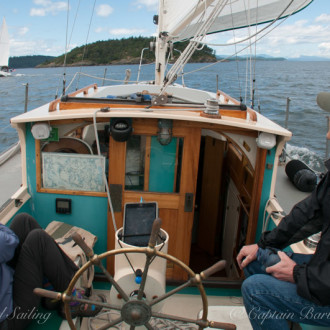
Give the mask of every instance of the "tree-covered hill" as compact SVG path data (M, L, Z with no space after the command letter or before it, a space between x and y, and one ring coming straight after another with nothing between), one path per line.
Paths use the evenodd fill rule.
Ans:
M31 56L9 57L9 67L14 69L23 68L33 68L42 63L46 61L50 61L54 59L56 57L52 56L35 55Z
M125 64L139 64L142 48L149 48L143 52L143 63L148 63L153 62L155 58L154 52L149 50L151 41L154 41L154 38L138 37L131 37L129 38L94 42L86 46L82 46L75 48L68 53L66 59L66 64L70 66L91 65ZM215 53L213 49L206 46L201 50L195 52L190 61L191 62L211 62L216 61ZM64 54L54 59L47 61L39 66L62 66L64 62ZM174 45L173 55L177 58L180 53L176 50L183 51L188 42L183 43L178 43Z

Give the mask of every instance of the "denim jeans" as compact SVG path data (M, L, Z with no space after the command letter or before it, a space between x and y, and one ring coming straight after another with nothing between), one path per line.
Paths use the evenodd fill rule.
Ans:
M303 323L320 326L330 326L330 306L321 306L301 297L297 293L296 284L279 280L264 271L263 266L256 260L245 267L244 271L246 278L242 285L242 294L245 307L253 329L265 329L270 330L289 329L288 321L292 321L298 323ZM290 258L298 264L308 263L312 255L296 254L294 252Z

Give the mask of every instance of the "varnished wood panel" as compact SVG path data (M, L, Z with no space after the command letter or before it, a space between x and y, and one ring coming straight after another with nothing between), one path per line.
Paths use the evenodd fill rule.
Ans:
M118 184L124 187L125 183L125 165L126 147L126 143L122 142L118 142L111 138L110 137L109 146L109 184ZM111 214L108 208L108 215L107 246L108 250L114 249L115 245L115 231L113 226ZM115 212L114 215L116 223L117 229L121 228L123 225L123 215L122 211L120 212ZM114 264L109 262L107 265L107 269L113 274L114 270Z
M194 195L193 205L195 205L195 197L197 178L199 161L199 157L201 134L201 129L190 129L186 132L187 134L184 140L182 166L180 188L180 194L181 196L175 238L175 256L186 264L189 264L192 231L194 212L185 212L185 193L193 193ZM174 265L173 280L185 280L187 275L187 274Z
M205 146L202 178L203 178L201 195L199 223L198 230L198 246L211 255L214 255L216 247L216 237L220 235L218 226L219 224L220 197L222 178L223 161L225 149L225 142L209 137L205 137Z
M123 193L123 199L122 208L126 202L134 202L139 201L141 196L146 201L157 201L159 209L159 215L163 222L162 228L167 231L170 237L169 249L169 253L188 264L189 263L191 239L194 211L189 212L185 212L185 199L186 193L191 193L195 196L199 157L201 130L199 127L186 127L186 122L174 122L173 129L173 136L184 138L183 148L182 163L179 193L165 193L125 191L125 164L126 150L125 143L121 143L110 140L109 179L110 183L122 185ZM158 130L158 120L134 119L133 122L134 134L145 135L156 135ZM186 279L185 271L172 265L168 265L167 275L169 279L178 280ZM114 245L114 234L110 220L110 213L108 219L108 248L112 249ZM115 214L118 228L122 225L122 220L123 212L118 212ZM113 271L113 265L108 265L108 270Z
M249 222L247 232L246 240L246 244L252 244L255 240L255 236L256 232L259 213L260 202L262 190L263 180L266 163L267 151L266 149L257 148L257 155L255 172L253 186L252 194L251 207L249 217Z
M160 209L178 209L180 204L180 197L182 197L178 194L159 193L149 192L141 192L129 191L125 191L123 201L125 202L122 204L130 202L135 202L139 201L142 196L144 200L144 201L148 202L157 201L159 210Z

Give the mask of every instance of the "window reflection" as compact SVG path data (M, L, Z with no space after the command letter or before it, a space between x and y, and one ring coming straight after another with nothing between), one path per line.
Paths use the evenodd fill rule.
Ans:
M171 193L180 191L181 166L183 147L183 138L179 138L173 137L172 141L166 145L161 145L155 136L150 136L132 135L127 142L126 151L125 190L131 190L157 192Z

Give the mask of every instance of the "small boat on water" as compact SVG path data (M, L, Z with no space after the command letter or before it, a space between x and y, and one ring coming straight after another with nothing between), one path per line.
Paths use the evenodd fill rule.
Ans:
M6 22L5 18L3 18L2 27L1 25L0 34L0 77L6 77L11 75L11 70L8 65L9 63L9 36Z
M214 92L188 88L174 82L193 52L200 46L206 34L273 21L291 15L307 6L312 1L257 1L258 7L251 8L247 16L244 1L187 1L159 1L159 15L153 19L158 25L156 46L155 80L106 86L90 85L11 119L11 123L18 131L21 153L22 185L0 209L1 223L9 223L17 213L28 212L45 228L54 220L86 229L98 237L94 250L98 257L86 249L93 260L83 266L68 289L69 296L79 277L93 264L97 265L95 279L109 281L112 286L107 307L110 315L115 310L121 315L99 321L98 327L158 329L158 323L154 319L178 322L173 328L185 329L210 327L235 328L229 323L231 315L224 305L232 305L226 300L222 301L221 296L236 296L244 277L236 262L237 253L243 245L254 243L264 230L276 226L284 213L276 195L276 184L279 173L279 160L286 142L290 139L292 133L218 89ZM190 38L190 44L166 74L166 59L171 43ZM166 300L177 296L179 291L196 284L203 304L190 307L197 291L166 305ZM158 216L161 220L161 236L164 242L155 240L156 233L150 230ZM75 322L67 315L70 328L88 328L91 324ZM313 253L301 242L291 248L296 251ZM209 308L202 283L212 295L210 301L218 307ZM136 280L137 270L142 268L142 285ZM161 259L161 263L150 263L154 256ZM198 317L195 313L196 306L203 310ZM217 317L215 324L207 320L212 317ZM175 289L169 289L167 285L180 285ZM212 264L225 259L214 268Z

